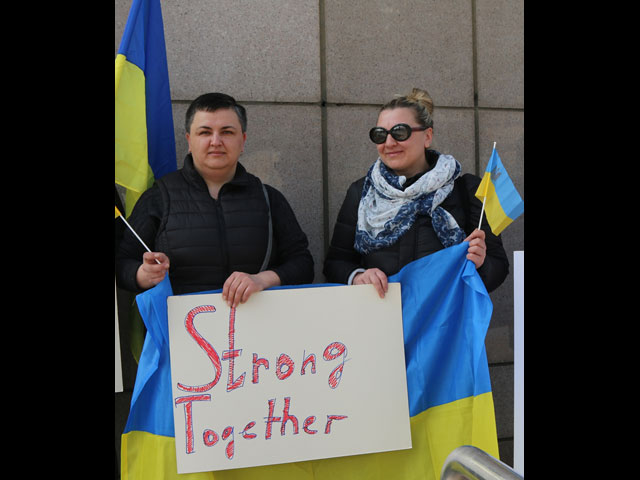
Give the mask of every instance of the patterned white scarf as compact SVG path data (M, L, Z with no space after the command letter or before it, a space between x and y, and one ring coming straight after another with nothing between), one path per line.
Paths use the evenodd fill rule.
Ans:
M460 175L461 165L450 155L440 155L435 166L405 190L400 189L406 181L405 176L397 176L378 158L369 170L363 186L363 190L358 212L358 220L354 246L360 253L365 254L393 244L414 224L417 214L427 214L431 216L434 229L442 244L446 247L462 242L466 236L450 213L439 206L453 190L454 180Z

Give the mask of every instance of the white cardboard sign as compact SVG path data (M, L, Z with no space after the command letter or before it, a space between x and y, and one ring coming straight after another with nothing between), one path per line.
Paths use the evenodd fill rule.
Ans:
M253 295L248 302L231 311L219 294L203 294L168 297L168 308L173 404L178 473L221 470L412 448L411 441L403 341L400 284L392 283L384 299L380 299L371 285L322 287L263 291Z

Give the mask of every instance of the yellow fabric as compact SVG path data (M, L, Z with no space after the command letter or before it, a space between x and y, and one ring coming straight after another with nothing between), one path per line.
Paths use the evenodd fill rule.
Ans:
M126 57L120 54L115 59L115 182L126 188L126 216L129 216L139 196L153 184L154 177L148 162L145 96L145 79L144 72L137 66L127 61Z
M115 218L116 218L121 215L121 214L117 207L115 207Z
M488 392L474 397L468 397L444 405L433 407L411 418L412 449L403 450L258 467L178 475L175 450L175 438L134 431L122 435L122 480L128 480L286 480L351 480L355 479L380 480L398 479L407 480L439 480L444 461L451 451L461 445L473 445L499 459L492 392Z
M213 473L209 472L177 475L175 443L175 438L151 434L146 432L139 432L135 431L122 435L121 447L122 451L121 476L122 480L161 480L165 479L188 480L214 480Z
M491 176L490 172L485 172L476 192L475 196L481 200L485 197L487 196L488 188L488 184L491 183L490 174Z

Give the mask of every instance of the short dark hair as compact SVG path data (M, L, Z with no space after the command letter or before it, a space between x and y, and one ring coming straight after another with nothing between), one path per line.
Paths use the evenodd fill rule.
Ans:
M221 109L233 109L238 116L241 126L242 132L246 132L247 122L247 117L245 108L236 102L235 98L223 93L207 93L196 98L190 105L187 110L185 118L185 129L188 134L194 117L197 111L205 111L212 112Z

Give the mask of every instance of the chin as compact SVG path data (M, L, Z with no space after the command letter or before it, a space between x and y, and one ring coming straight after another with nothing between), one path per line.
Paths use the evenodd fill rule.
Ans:
M406 164L402 160L394 159L382 159L383 163L389 168L393 170L396 174L398 170L405 170L406 168Z

